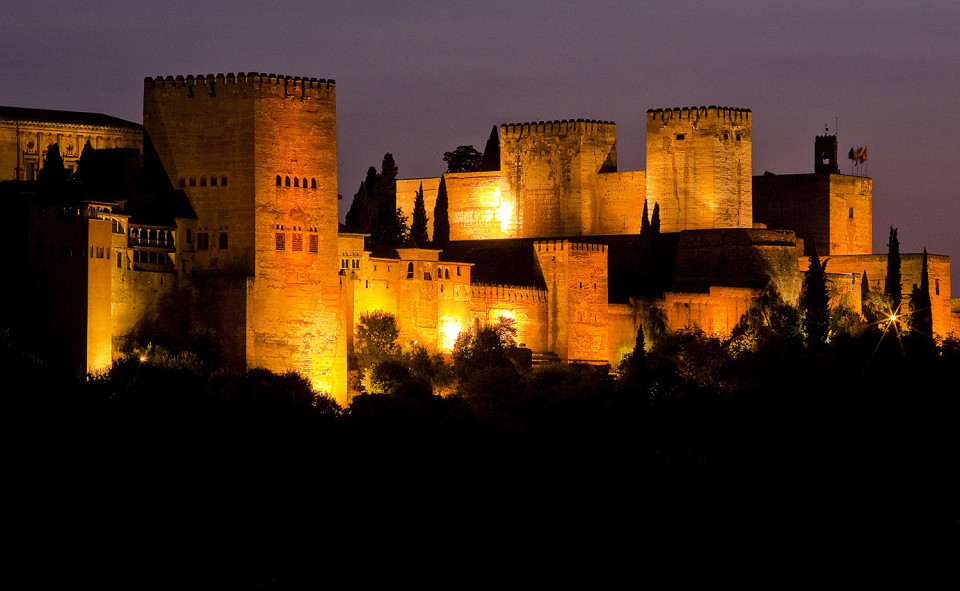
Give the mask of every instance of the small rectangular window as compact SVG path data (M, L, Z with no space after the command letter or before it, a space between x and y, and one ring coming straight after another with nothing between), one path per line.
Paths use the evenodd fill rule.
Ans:
M303 237L302 233L292 233L292 250L296 252L302 251L302 247Z
M278 232L275 234L276 248L277 251L285 251L285 236L283 232Z
M318 253L318 236L315 234L311 234L309 237L309 252L314 253Z
M677 134L676 135L676 140L680 141L685 140L685 134L679 133Z
M228 236L227 232L219 232L218 239L218 247L220 250L224 250L228 249Z
M197 251L209 251L209 234L206 232L197 232Z

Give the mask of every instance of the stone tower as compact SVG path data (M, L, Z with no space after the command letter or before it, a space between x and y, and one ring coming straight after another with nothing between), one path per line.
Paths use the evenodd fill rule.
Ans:
M730 228L752 228L751 174L752 160L752 115L750 110L711 106L702 107L648 110L647 115L647 183L646 196L651 210L654 203L659 203L663 232L693 229Z
M155 153L174 186L183 189L197 216L196 226L181 236L192 255L190 322L217 329L229 358L250 368L263 367L277 372L296 371L309 378L314 386L341 399L346 387L346 345L340 303L337 248L337 182L335 85L333 81L259 73L146 78L144 86L144 122L147 150Z
M597 172L616 171L616 125L610 121L569 120L500 125L501 187L501 200L514 212L517 228L512 237L573 236L594 233L599 226L599 207L597 191Z
M836 135L824 135L815 137L815 173L840 174L838 158L838 144Z

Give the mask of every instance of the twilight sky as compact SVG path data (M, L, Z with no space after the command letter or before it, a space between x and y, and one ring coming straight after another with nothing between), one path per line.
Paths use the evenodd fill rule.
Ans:
M842 172L851 172L845 153L852 146L869 146L868 174L874 178L874 251L885 252L889 225L898 226L903 253L922 250L960 257L960 196L955 177L960 168L960 6L955 0L908 3L888 0L776 2L607 1L575 2L482 1L468 4L455 2L199 1L90 1L72 3L14 0L0 9L0 105L100 112L142 122L142 80L146 76L252 71L335 79L337 85L341 218L369 165L379 166L383 152L393 152L402 177L437 175L445 169L441 154L465 143L481 150L493 124L575 118L614 120L618 125L619 170L645 169L644 115L647 108L716 105L753 109L753 173L813 171L813 137L838 120ZM960 294L960 268L954 270L953 293Z

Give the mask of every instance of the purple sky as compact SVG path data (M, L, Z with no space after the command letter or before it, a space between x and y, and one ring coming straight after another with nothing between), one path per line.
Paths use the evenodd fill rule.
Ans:
M838 120L842 172L851 171L845 154L851 145L868 145L874 188L874 251L885 252L889 225L899 226L902 252L920 251L960 256L960 192L952 178L960 166L960 3L954 2L810 1L784 7L761 1L725 5L715 2L505 2L356 2L331 2L16 2L2 8L0 105L101 112L142 122L142 79L146 76L252 71L335 79L337 83L341 217L370 164L379 166L383 152L393 152L402 177L437 175L444 170L443 152L468 143L481 150L492 126L504 122L582 118L612 120L618 124L619 169L645 169L643 116L648 108L711 105L751 108L754 114L754 173L812 171L813 137ZM953 292L960 295L960 268L954 273Z

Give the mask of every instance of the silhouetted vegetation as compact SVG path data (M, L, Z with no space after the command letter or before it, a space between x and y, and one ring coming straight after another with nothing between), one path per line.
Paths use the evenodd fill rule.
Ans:
M428 219L426 213L423 191L422 182L416 193L410 232L410 237L416 242L418 246L425 247L429 244L429 238L427 228Z
M481 165L483 161L483 155L479 152L471 145L461 145L451 152L444 152L443 159L447 164L447 168L446 172L450 173L471 172L476 172L481 170Z
M402 350L390 315L364 318L356 347L380 393L357 394L343 409L296 374L277 375L260 369L234 376L215 368L209 354L148 344L116 364L108 374L82 381L51 372L0 332L0 365L7 379L0 403L5 485L0 489L8 549L8 582L29 577L33 588L229 588L382 587L415 580L422 586L491 586L500 582L609 588L624 580L663 581L682 586L808 586L837 571L865 580L897 580L891 569L871 570L881 563L908 565L914 585L951 562L960 500L952 469L960 459L956 422L960 408L951 384L960 370L960 345L950 336L931 354L861 322L852 330L832 330L821 347L805 347L800 313L767 289L728 340L693 331L638 331L633 351L611 372L607 366L516 364L512 322L505 320L460 338L450 363L420 347Z
M356 194L345 218L346 224L354 230L369 234L368 241L371 245L394 247L399 246L409 235L407 218L396 204L396 181L399 170L391 153L386 153L382 160L380 173L373 167L369 168L365 179Z
M450 241L449 204L445 182L445 178L441 176L434 212L434 221L433 242L434 248L443 249L449 246Z

